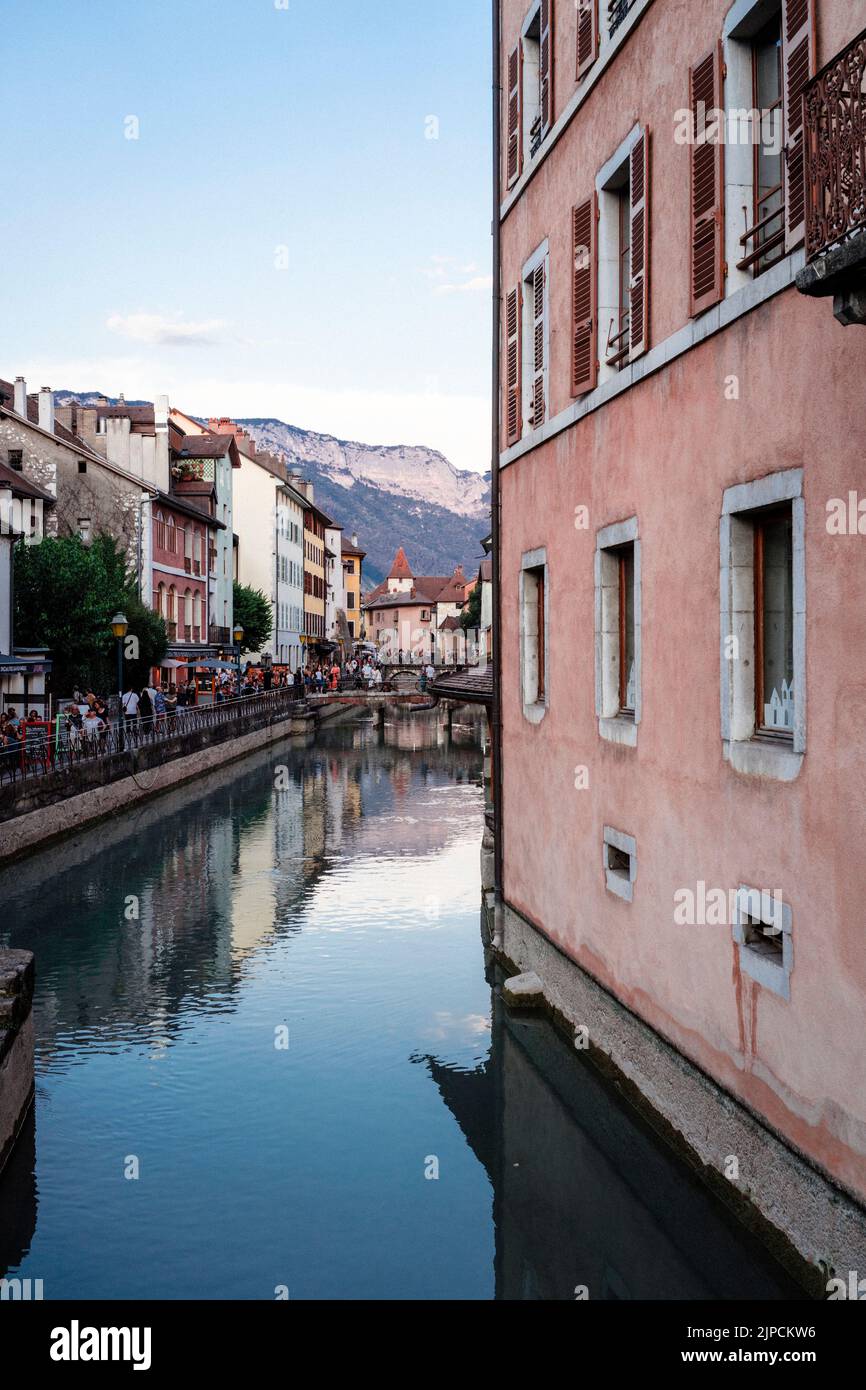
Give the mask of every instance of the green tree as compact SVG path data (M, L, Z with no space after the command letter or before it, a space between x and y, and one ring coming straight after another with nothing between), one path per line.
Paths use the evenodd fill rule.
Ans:
M482 585L478 582L471 592L468 600L460 616L460 623L464 631L479 629L481 620Z
M89 547L77 537L45 538L37 545L15 547L15 641L18 646L48 647L53 661L52 687L57 696L67 696L75 685L91 685L101 693L112 692L116 683L115 643L109 619L121 609L129 621L129 636L137 639L137 658L127 661L126 676L135 683L143 683L150 668L159 664L166 650L167 638L164 621L141 603L125 555L113 538L100 534Z
M233 592L234 624L242 626L244 630L244 639L241 649L242 653L263 651L270 640L273 625L271 604L263 592L235 582Z

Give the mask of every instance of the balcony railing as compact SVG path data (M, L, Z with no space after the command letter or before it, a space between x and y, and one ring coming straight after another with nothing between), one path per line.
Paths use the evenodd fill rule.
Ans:
M530 157L533 157L541 146L543 138L543 126L540 114L533 123L530 129Z
M211 626L208 631L208 641L210 645L226 646L231 644L232 640L232 634L229 628L223 627Z
M605 359L607 366L618 368L626 364L629 351L630 321L630 313L627 309L621 317L620 329L619 333L613 334L616 321L613 317L610 322Z
M608 9L608 30L611 37L623 22L635 4L637 0L609 0Z
M828 248L866 226L866 33L865 29L807 84L803 97L804 109L806 192L806 258L813 260Z

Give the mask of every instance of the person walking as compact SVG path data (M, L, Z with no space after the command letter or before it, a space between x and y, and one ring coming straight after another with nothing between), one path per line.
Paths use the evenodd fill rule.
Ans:
M139 696L129 683L122 699L122 716L125 727L130 728L137 725L139 717Z
M150 688L146 686L141 689L139 696L138 711L139 718L146 732L152 726L153 716L153 705Z

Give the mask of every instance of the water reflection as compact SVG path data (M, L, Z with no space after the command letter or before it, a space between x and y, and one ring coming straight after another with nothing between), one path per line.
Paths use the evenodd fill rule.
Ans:
M540 1015L506 1010L500 998L501 971L493 969L493 1040L488 1060L468 1071L428 1056L423 1060L493 1186L496 1239L496 1297L501 1299L608 1300L801 1299L805 1295L762 1246L753 1240L584 1059Z
M448 728L442 717L413 715L341 724L305 745L296 740L214 773L0 874L0 943L37 952L37 1115L0 1182L0 1271L44 1280L45 1297L272 1298L276 1284L288 1284L292 1298L573 1298L575 1285L587 1284L592 1297L786 1296L791 1290L772 1265L544 1022L506 1014L484 973L478 923L480 844L483 820L479 719L467 711ZM128 1154L140 1156L141 1181L122 1179ZM440 1162L439 1181L423 1177L431 1154ZM287 1052L274 1047L280 1027L291 1040Z

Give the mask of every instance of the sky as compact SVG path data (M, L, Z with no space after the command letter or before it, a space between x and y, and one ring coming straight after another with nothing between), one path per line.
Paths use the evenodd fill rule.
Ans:
M173 405L195 414L278 418L302 427L374 444L422 444L439 449L459 468L489 469L491 225L490 5L484 0L156 0L2 0L4 188L0 233L0 377L26 376L31 391L43 385L147 399L166 391Z

